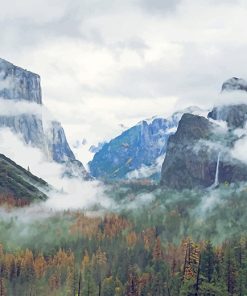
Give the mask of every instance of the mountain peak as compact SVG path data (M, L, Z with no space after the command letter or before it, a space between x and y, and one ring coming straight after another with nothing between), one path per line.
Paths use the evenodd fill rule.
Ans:
M221 91L223 92L228 91L237 91L235 90L247 91L247 81L241 78L233 77L227 80L223 83Z
M39 75L19 67L1 58L0 59L0 97L4 99L20 101L23 100L36 103L38 104L42 104L42 99L40 81L40 77Z

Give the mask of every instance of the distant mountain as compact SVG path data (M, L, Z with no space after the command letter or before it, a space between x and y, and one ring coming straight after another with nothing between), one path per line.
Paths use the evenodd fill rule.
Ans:
M102 142L98 143L98 145L94 145L90 146L89 150L90 152L95 154L95 153L99 152L106 143L107 142Z
M33 201L37 200L45 200L48 198L46 194L50 188L48 184L43 180L33 175L32 173L18 165L10 159L0 153L0 202L2 202L2 198L6 196L10 196L15 199L20 201L20 205L23 201L27 204Z
M94 177L106 180L123 179L129 178L133 179L148 178L159 179L161 169L161 165L165 156L168 137L176 132L178 123L184 111L174 113L169 119L161 118L153 118L149 120L143 120L136 125L126 130L120 135L109 142L104 144L99 151L96 152L93 159L89 164L90 172ZM191 107L187 111L198 113L202 112L199 108Z
M76 170L81 170L81 176L86 178L88 175L85 169L81 163L78 165L74 155L68 144L64 131L60 123L54 120L50 121L48 125L44 121L42 111L42 98L40 82L40 76L16 66L0 58L0 99L15 102L27 102L32 103L37 106L37 112L33 113L22 111L22 113L14 115L4 115L0 116L0 127L8 127L15 133L21 135L25 143L29 144L42 150L48 159L60 163L72 162L73 164L77 166Z
M131 128L125 131L119 136L115 138L108 143L104 144L102 148L95 154L93 160L89 164L90 172L94 177L104 179L118 179L125 178L128 173L134 170L139 169L144 165L149 166L153 164L157 158L165 153L166 142L169 136L174 130L177 124L176 118L174 117L169 120L158 118L154 119L149 122L144 120Z

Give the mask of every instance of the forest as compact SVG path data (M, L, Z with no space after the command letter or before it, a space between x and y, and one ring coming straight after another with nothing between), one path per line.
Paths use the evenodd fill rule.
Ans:
M235 188L226 184L210 192L184 190L180 192L159 189L149 185L115 185L110 187L106 193L111 197L117 207L111 209L103 209L96 205L90 209L84 210L58 212L41 210L39 204L27 206L18 202L14 204L12 196L1 198L0 239L0 295L40 295L107 296L134 295L138 296L215 295L247 295L247 230L245 224L246 190L244 186Z

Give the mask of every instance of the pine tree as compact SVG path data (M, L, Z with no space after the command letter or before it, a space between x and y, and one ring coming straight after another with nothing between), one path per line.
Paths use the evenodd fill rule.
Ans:
M234 256L233 250L232 250L230 245L229 244L226 248L224 255L224 261L225 275L227 287L227 292L228 290L229 295L234 295L234 294L236 291L236 277L237 273L236 266L236 262Z
M138 277L137 268L134 266L130 266L130 268L128 270L128 279L127 284L126 291L125 295L128 296L139 296L139 281Z
M211 242L209 241L207 241L205 247L206 248L202 251L201 258L201 272L206 278L209 283L212 281L214 270L215 261L215 257L213 247Z

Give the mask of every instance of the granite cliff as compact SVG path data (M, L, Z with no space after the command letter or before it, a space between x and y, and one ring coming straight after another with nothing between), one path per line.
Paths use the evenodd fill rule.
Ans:
M42 96L40 82L40 76L36 74L16 66L0 58L0 100L8 100L17 103L22 103L24 102L34 104L37 112L33 113L25 110L14 115L5 114L0 116L0 127L6 127L11 129L15 133L21 135L25 143L29 144L42 150L47 159L60 163L72 162L77 167L76 170L80 169L82 177L88 177L88 174L82 164L77 161L67 141L64 130L60 123L54 120L48 122L44 122L42 107L43 107ZM70 165L66 167L72 167Z

